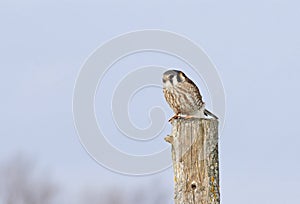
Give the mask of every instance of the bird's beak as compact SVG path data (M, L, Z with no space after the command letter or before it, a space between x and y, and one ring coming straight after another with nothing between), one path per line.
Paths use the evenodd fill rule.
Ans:
M164 75L163 76L163 82L166 83L164 82L168 81L168 76Z

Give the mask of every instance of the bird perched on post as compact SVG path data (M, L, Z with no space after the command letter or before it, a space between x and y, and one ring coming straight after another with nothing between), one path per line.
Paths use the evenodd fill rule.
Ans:
M197 86L195 85L193 81L188 78L184 73L178 70L169 70L164 72L162 80L163 82L163 92L166 100L175 113L175 114L169 121L173 119L182 118L205 118L205 116L210 116L216 119L218 119L217 117L205 108L205 104L202 99L202 97Z

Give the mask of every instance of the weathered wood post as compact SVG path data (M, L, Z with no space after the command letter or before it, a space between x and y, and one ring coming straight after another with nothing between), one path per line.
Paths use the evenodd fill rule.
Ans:
M220 204L219 172L218 145L218 121L214 119L174 119L172 122L172 134L165 138L166 141L172 144L172 153L175 187L175 204Z

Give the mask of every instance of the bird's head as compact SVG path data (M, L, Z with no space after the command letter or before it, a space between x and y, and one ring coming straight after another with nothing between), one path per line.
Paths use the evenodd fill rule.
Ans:
M162 80L163 81L163 85L165 88L177 85L179 83L184 82L187 78L184 73L178 70L169 70L165 72L164 72Z

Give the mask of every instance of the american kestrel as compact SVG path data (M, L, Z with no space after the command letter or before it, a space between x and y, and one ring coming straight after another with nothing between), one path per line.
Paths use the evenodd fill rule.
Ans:
M175 118L205 118L205 116L210 116L216 119L218 119L217 117L205 108L205 104L202 99L202 97L197 86L182 72L178 70L167 70L163 75L163 92L166 100L170 106L173 110L175 114L169 121Z

